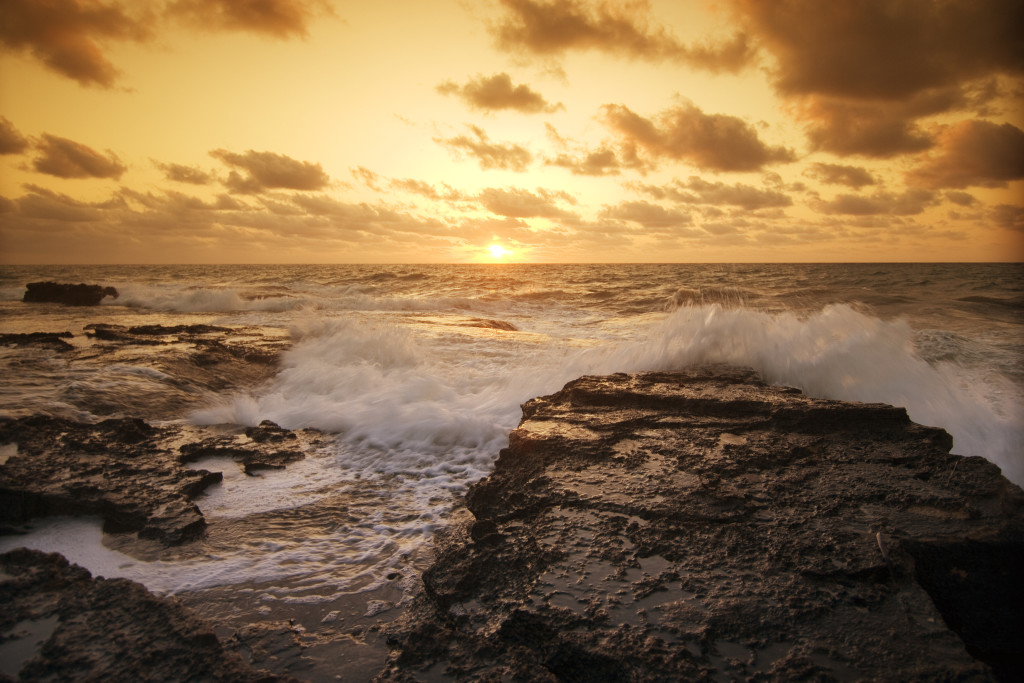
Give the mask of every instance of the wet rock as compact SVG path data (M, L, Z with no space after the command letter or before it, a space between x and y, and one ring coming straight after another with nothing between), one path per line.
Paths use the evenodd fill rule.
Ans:
M23 298L23 302L36 303L59 303L76 306L97 306L106 295L116 299L119 295L115 288L98 285L56 283L51 281L43 282L28 283Z
M271 447L286 442L295 442L298 438L295 433L280 427L272 421L265 420L257 427L244 429L244 440L234 436L214 437L197 442L182 445L179 449L179 460L184 463L210 457L221 457L230 459L239 464L248 475L255 476L261 470L281 470L288 464L304 458L306 453L296 447L285 450Z
M0 422L0 444L17 444L17 452L0 465L0 520L9 532L18 530L11 526L24 523L33 518L56 515L99 515L104 521L104 530L113 533L134 532L140 538L157 540L165 545L176 545L196 539L206 528L205 518L193 500L210 486L222 481L223 473L185 467L185 463L209 456L224 456L236 461L251 475L262 469L277 469L306 456L299 444L288 450L263 445L240 435L217 436L192 440L183 427L170 426L157 428L138 418L111 419L92 424L46 416L36 416Z
M950 455L951 439L943 430L915 425L899 407L810 399L793 389L766 386L752 371L714 366L681 372L580 378L552 396L531 400L490 476L470 488L465 501L474 518L441 538L436 561L423 575L424 593L387 635L393 649L381 681L432 680L442 675L460 680L617 681L680 680L1020 680L1024 675L1024 594L1019 577L1024 571L1024 494L985 459Z
M165 433L138 419L114 419L88 424L52 417L37 416L0 423L0 443L16 443L19 451L0 466L0 512L6 523L23 523L32 518L55 515L97 515L103 518L105 530L111 532L137 532L139 536L174 545L194 539L205 530L205 520L192 499L209 486L222 480L222 473L184 468L172 454L153 443Z
M75 347L63 340L74 337L72 333L67 331L59 333L47 333L41 332L0 334L0 345L7 346L48 348L59 351L68 351Z
M238 655L225 649L210 626L172 598L158 598L137 583L123 579L92 578L87 570L68 563L61 555L22 549L0 554L0 674L26 681L58 680L121 681L276 681L293 680L250 668Z

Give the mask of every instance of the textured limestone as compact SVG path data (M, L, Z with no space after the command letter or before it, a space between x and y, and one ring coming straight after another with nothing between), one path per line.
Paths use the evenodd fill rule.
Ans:
M379 680L667 681L672 680L1021 680L1024 645L1024 493L983 458L950 455L951 439L944 431L911 423L902 408L811 399L796 390L766 386L751 370L717 367L682 372L580 378L555 395L531 400L490 476L470 488L466 504L473 517L451 530L424 576L424 594L390 633L391 657Z

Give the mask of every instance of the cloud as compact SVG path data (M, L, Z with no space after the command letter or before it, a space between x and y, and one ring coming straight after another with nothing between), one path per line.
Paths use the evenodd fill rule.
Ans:
M213 178L213 174L202 170L196 167L192 167L174 163L165 163L153 161L154 165L163 172L166 179L175 182L197 185L207 185Z
M658 199L667 199L684 204L691 204L725 206L735 206L748 210L785 207L791 206L793 202L789 196L776 190L768 189L763 190L752 186L739 183L730 185L720 182L709 182L692 175L686 182L676 179L668 185L663 187L647 185L637 186L640 190Z
M322 12L330 12L330 7L320 0L176 0L167 6L167 15L204 28L244 31L267 34L277 38L304 37L308 35L308 27L314 17Z
M0 116L0 155L15 154L19 154L25 151L30 145L29 141L20 133L6 117Z
M89 147L65 138L44 134L35 147L39 154L33 161L33 167L36 171L61 178L119 178L127 169L111 151L105 156Z
M803 174L827 184L840 184L858 189L863 186L875 184L875 178L865 169L861 167L823 163L813 163Z
M998 226L1008 229L1020 231L1024 231L1024 207L1020 206L1005 204L1001 204L994 207L991 212L992 218Z
M489 77L478 76L461 87L450 80L441 84L435 89L442 94L458 96L472 108L490 111L509 109L525 113L549 113L565 108L561 103L551 104L541 95L522 83L514 87L509 74L502 72Z
M574 199L566 193L556 193L540 190L536 194L523 189L513 188L509 189L487 188L479 194L479 199L482 205L494 214L514 218L562 218L574 216L571 212L566 211L557 205L557 200L568 201L574 204Z
M641 148L655 160L666 158L690 163L703 169L719 171L756 171L771 163L794 161L795 156L792 150L780 147L770 147L760 140L754 128L739 118L722 114L706 114L690 102L686 102L663 112L653 120L642 117L623 105L608 104L601 107L604 123L619 134L626 150Z
M330 183L330 179L319 163L299 161L284 155L271 152L258 152L249 150L243 154L234 153L221 149L210 151L210 155L228 165L242 170L245 176L233 170L224 184L233 192L244 194L256 194L269 189L318 190L326 188Z
M746 27L776 59L775 86L783 95L830 95L865 100L901 100L919 93L996 73L1024 73L1024 57L1019 48L1019 26L1024 25L1024 6L1016 0L902 0L895 2L863 2L822 3L811 0L777 0L767 3L756 0L733 0Z
M546 2L531 0L500 0L506 12L490 29L501 49L515 53L550 57L559 56L571 50L593 50L651 61L676 61L711 71L738 71L751 61L754 51L743 34L737 34L722 43L689 45L681 43L665 27L648 25L649 4L642 1L609 1L590 3L579 0L553 0Z
M533 159L533 155L525 147L514 144L491 143L486 133L480 128L476 126L469 126L472 136L464 135L451 138L434 138L434 142L458 152L464 152L476 158L482 169L493 169L510 170L520 172L525 171Z
M991 187L1006 187L1008 181L1024 179L1024 131L1008 123L997 124L981 120L966 120L946 128L938 135L937 148L927 160L907 175L908 182L930 188L965 188L970 186Z
M395 189L422 196L437 201L443 201L456 202L468 199L465 195L444 183L444 192L440 191L432 185L428 183L413 179L407 178L405 179L395 179L390 182L389 187Z
M693 221L690 213L686 213L675 210L669 210L659 205L641 201L628 201L612 207L607 207L601 212L600 217L637 223L646 228L656 229L675 228L691 225Z
M900 0L896 2L850 2L824 3L807 0L777 0L769 3L756 0L733 0L732 4L743 27L760 48L774 56L773 80L776 91L796 106L807 125L808 137L815 148L842 155L853 154L884 158L928 149L931 137L917 126L916 119L941 113L983 108L1000 94L997 77L1019 78L1024 72L1024 55L1019 47L1019 28L1024 22L1024 5L1017 0Z
M874 216L881 215L902 216L919 214L929 207L935 205L938 201L934 193L920 188L912 188L900 194L882 191L869 196L845 194L841 194L829 201L820 201L815 204L815 208L822 213L858 216Z
M3 18L0 22L0 43L10 51L27 53L55 72L70 78L85 86L113 87L120 72L105 56L100 44L109 41L143 41L150 38L151 15L147 14L132 15L118 2L63 0L4 0Z
M960 206L971 206L977 203L977 199L969 193L956 191L948 191L944 193L947 200Z

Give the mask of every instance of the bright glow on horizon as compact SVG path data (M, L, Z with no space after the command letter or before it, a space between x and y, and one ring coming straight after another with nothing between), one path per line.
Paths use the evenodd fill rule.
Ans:
M491 257L495 259L501 259L512 253L500 244L491 244L488 249Z

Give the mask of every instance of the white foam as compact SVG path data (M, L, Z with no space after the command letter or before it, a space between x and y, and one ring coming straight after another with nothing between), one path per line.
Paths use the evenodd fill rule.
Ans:
M1021 413L1021 396L1008 379L950 363L929 364L916 352L913 329L903 320L886 321L843 305L832 305L806 317L790 313L772 314L744 309L725 309L718 305L682 307L669 316L646 341L585 351L577 361L577 368L590 372L670 370L707 362L751 366L769 383L797 387L810 396L850 401L879 402L906 407L911 418L918 423L945 428L954 438L954 453L982 456L998 464L1010 480L1024 484L1024 417Z

